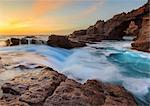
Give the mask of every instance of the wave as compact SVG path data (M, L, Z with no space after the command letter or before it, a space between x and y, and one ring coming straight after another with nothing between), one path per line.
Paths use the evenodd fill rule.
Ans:
M6 54L12 56L14 63L12 66L13 67L20 64L24 65L31 68L31 64L37 65L41 65L51 67L56 70L66 75L70 78L72 78L82 83L89 79L94 79L101 80L105 82L116 83L122 85L136 97L139 104L142 105L149 105L150 103L149 99L150 97L150 54L132 50L128 49L127 46L128 42L116 42L112 44L112 42L101 42L103 43L94 44L90 44L86 47L76 49L68 50L60 48L52 47L44 45L23 45L14 47L10 47L0 48L0 54Z

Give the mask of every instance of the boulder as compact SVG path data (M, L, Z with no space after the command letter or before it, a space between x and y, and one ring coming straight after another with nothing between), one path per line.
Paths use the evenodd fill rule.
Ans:
M86 44L82 42L76 42L69 39L68 36L53 35L52 35L50 36L49 37L49 38L47 42L48 45L51 46L63 48L69 49L77 47L81 47L86 46Z
M21 40L21 44L28 44L28 40L26 38L22 38Z
M11 42L10 45L11 46L19 45L20 41L20 39L18 38L11 38L10 41Z
M0 105L3 106L137 106L137 105L134 99L130 93L128 92L122 87L118 85L113 85L108 83L104 83L99 81L93 80L89 80L83 84L80 83L68 78L64 75L57 72L50 68L46 68L40 72L29 72L25 74L18 76L7 82L2 85L2 89L4 94L0 100Z

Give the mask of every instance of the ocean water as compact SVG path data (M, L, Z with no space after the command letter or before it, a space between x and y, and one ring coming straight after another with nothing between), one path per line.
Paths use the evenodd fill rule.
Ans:
M6 61L9 57L9 63L11 60L13 64L10 63L9 69L19 65L23 65L30 68L34 68L37 65L39 65L51 67L59 72L64 74L70 78L72 78L82 83L89 79L96 79L105 82L115 83L124 86L127 90L133 94L137 101L139 105L140 106L149 106L150 104L150 54L138 51L132 50L130 48L131 41L125 40L127 41L105 41L98 43L94 44L90 44L86 47L73 49L69 50L60 48L52 47L44 45L23 45L11 47L1 47L0 50L0 55L2 58L7 56ZM17 73L21 74L21 71L13 71L12 73L6 72L5 71L0 73L0 80L5 80L14 77Z

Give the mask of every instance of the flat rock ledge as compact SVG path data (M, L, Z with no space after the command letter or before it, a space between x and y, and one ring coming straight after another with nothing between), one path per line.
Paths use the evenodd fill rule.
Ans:
M46 68L40 72L30 72L16 77L6 83L2 85L3 95L1 99L0 100L0 106L137 106L137 105L134 99L131 95L131 94L126 91L123 87L106 83L104 83L94 80L88 80L86 83L82 84L75 81L66 77L66 76L57 72L50 68Z

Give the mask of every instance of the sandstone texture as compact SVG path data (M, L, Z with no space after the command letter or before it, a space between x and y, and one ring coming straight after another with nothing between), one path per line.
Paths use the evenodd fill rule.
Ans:
M132 44L133 49L139 50L147 52L150 52L150 16L145 16L144 18L143 16L142 29L141 27L140 32L138 36L136 41L133 43Z
M137 106L137 105L134 99L129 92L126 91L123 87L106 83L103 83L99 81L93 80L89 80L83 84L77 82L73 80L68 78L64 75L57 72L50 68L46 68L40 72L31 72L18 76L7 82L2 85L3 95L1 99L0 100L0 106Z

